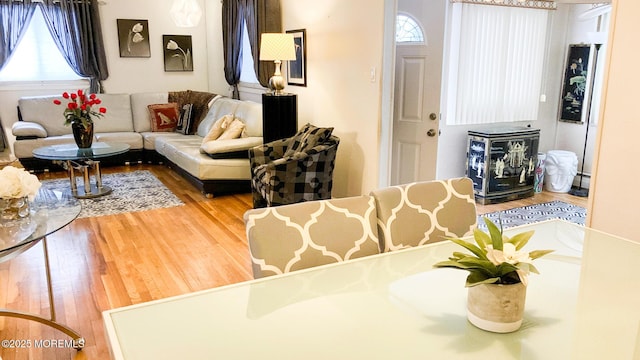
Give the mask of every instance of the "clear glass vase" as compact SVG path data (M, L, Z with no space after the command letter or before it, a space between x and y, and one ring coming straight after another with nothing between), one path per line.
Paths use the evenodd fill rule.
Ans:
M28 197L22 197L18 198L0 198L0 224L4 226L12 224L19 220L29 217L30 213L29 202Z

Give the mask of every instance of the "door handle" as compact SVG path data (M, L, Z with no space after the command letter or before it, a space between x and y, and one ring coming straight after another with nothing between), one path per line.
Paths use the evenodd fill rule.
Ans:
M430 129L427 131L427 135L430 137L432 137L436 136L436 130L434 129Z

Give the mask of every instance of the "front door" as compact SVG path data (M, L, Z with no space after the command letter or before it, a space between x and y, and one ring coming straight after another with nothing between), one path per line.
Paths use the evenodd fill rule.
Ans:
M396 43L396 55L394 97L394 109L391 172L391 184L398 184L435 179L438 142L438 125L440 117L440 101L444 26L446 10L446 0L432 0L419 2L408 0L398 0L398 14L407 15L416 21L424 35L424 41L416 42Z

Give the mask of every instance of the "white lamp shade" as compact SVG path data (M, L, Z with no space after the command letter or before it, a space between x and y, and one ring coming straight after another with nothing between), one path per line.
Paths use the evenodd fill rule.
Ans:
M198 4L197 0L174 0L173 4L170 10L170 15L176 26L181 27L195 27L198 25L202 15L202 12Z
M293 35L284 33L263 33L261 38L260 55L260 60L294 60L296 59Z

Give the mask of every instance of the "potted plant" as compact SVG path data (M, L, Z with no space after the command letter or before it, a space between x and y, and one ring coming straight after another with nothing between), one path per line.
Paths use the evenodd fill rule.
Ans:
M466 282L468 289L467 310L467 316L470 322L481 329L501 333L514 331L520 328L522 321L529 273L539 273L532 261L553 251L554 250L539 250L528 252L522 250L534 233L534 231L520 233L510 238L503 234L502 226L499 227L487 218L483 218L487 226L488 234L476 228L474 234L475 244L458 238L450 238L449 240L461 246L470 252L454 252L448 260L436 263L435 267L445 267L465 270L469 272Z
M99 106L98 111L92 110L92 106L101 104L101 100L94 94L87 95L81 89L74 93L63 92L62 98L69 100L63 113L65 120L65 125L71 125L75 142L79 148L90 148L92 144L94 127L93 118L103 117L106 112L106 108ZM58 105L62 104L61 100L55 99L54 104Z

